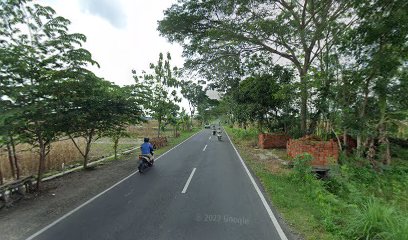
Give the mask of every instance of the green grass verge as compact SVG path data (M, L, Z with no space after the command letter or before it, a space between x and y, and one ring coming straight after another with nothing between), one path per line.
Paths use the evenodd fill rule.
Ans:
M397 240L408 240L408 221L407 200L408 170L405 157L407 152L403 150L398 151L400 158L395 158L406 163L393 166L381 173L375 172L369 168L357 167L351 164L345 164L336 169L332 169L333 175L329 180L324 181L316 179L308 170L308 164L301 158L295 160L295 166L293 170L272 173L267 167L266 163L258 160L251 152L251 145L254 140L241 130L225 128L247 164L258 178L262 184L269 197L282 215L285 220L292 228L306 239L374 239ZM356 161L354 158L349 161ZM302 168L302 160L304 164Z
M225 128L247 165L251 168L253 172L258 178L262 184L268 196L276 207L287 223L307 239L336 239L333 235L322 230L322 226L316 218L319 214L319 207L314 204L310 204L311 199L304 196L306 190L299 191L299 184L291 180L290 176L286 175L276 175L271 173L263 162L256 161L248 150L246 152L247 145L241 136L248 141L248 134L237 135L237 129Z

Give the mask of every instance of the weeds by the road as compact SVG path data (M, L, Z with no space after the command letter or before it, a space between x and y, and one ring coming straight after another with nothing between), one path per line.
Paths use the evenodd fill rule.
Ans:
M307 154L294 160L294 169L282 171L271 171L267 161L258 159L252 144L254 139L236 133L244 130L226 128L237 146L246 162L258 177L272 200L286 220L293 228L307 239L373 239L408 240L408 176L407 157L408 149L397 149L394 159L395 164L381 173L376 172L368 166L355 165L360 159L342 157L344 164L333 168L329 180L319 180L309 172L308 161L312 160ZM287 168L283 164L281 168Z

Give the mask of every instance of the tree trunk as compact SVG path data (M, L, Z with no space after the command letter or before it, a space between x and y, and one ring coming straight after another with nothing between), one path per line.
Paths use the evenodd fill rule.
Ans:
M12 136L10 136L10 141L13 155L15 168L16 172L16 178L19 179L20 179L20 168L18 163L18 159L16 153L15 142Z
M42 177L45 170L45 166L46 150L46 146L44 143L43 139L40 136L39 138L39 146L40 150L39 155L40 153L39 161L39 165L38 170L36 188L38 192L40 189Z
M380 147L381 147L380 150L381 150L380 153L381 154L380 158L385 165L390 165L391 163L391 157L389 140L387 136L383 133L381 133L382 137L381 135L379 139Z
M191 105L190 101L188 101L189 105L190 115L190 127L187 129L191 130L192 129L193 121L192 122L193 118L193 112L194 112L192 107L192 103Z
M161 123L161 118L159 118L158 121L158 129L157 136L159 139L160 135Z
M13 155L10 144L7 144L6 146L7 148L8 156L10 167L11 176L15 179L16 179L15 170L13 158Z
M371 138L368 141L368 145L367 158L372 164L374 161L376 151L375 150L374 140L375 139Z
M358 155L362 156L361 155L363 146L362 145L362 138L361 134L358 134L356 138L357 144L357 150L359 153Z
M191 115L190 119L191 117L190 122L190 129L189 130L191 131L193 127L193 116L191 113Z
M347 133L347 129L344 129L343 136L343 143L344 149L342 150L347 151L349 150L347 149L350 149L348 145Z
M367 78L365 83L364 90L364 99L360 109L359 117L360 119L364 119L366 114L366 109L368 102L368 98L370 90L369 89L370 82L374 75L373 73L372 75ZM357 150L361 153L363 152L362 147L362 138L361 133L358 133L357 138ZM365 127L364 125L363 127Z
M3 185L4 181L3 183L3 175L1 165L0 163L0 185Z
M300 71L301 89L301 107L300 111L301 123L301 130L304 135L307 134L307 101L308 97L307 84L306 74L304 70L303 69Z
M387 131L386 115L387 105L387 83L383 78L382 82L377 85L377 88L379 97L378 101L378 105L380 112L380 120L378 126L379 139L380 149L380 159L384 164L389 165L391 162L390 149L388 136Z
M89 133L88 137L86 144L86 146L84 154L84 162L83 167L84 169L88 168L89 156L89 154L94 133L95 131L93 128Z
M117 152L118 146L119 138L115 138L114 141L114 147L113 145L114 149L114 159L117 160Z
M343 150L339 136L337 135L333 127L331 129L337 140L338 146L341 153Z
M367 160L371 163L372 167L378 172L382 170L381 169L378 164L378 163L375 159L377 152L375 145L375 139L372 137L370 137L367 141L368 148L367 153Z

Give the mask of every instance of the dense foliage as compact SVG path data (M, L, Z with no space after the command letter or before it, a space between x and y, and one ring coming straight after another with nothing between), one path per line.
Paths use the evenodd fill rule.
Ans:
M39 155L39 165L37 177L37 189L40 185L42 176L45 170L45 160L50 150L51 143L65 135L72 137L84 136L87 140L87 145L85 150L78 149L84 157L84 165L86 168L91 143L95 136L100 136L115 129L123 129L125 125L139 121L141 113L135 98L131 97L130 92L98 77L86 68L90 64L98 64L91 58L91 53L82 47L82 43L86 41L86 37L82 34L68 32L70 21L56 14L52 8L43 6L28 0L8 0L0 2L0 69L0 130L1 144L7 146L13 176L19 178L19 167L14 147L18 143L27 143L37 148Z
M341 138L346 142L346 138L350 136L357 139L359 154L366 157L375 165L376 161L386 164L390 163L390 139L399 136L406 138L408 113L404 94L407 84L408 19L405 10L408 6L407 2L402 0L340 1L331 0L317 1L282 1L193 1L187 0L178 2L166 10L164 19L160 21L158 29L166 38L183 46L187 61L186 68L201 73L211 85L225 94L221 105L228 115L225 119L245 125L250 123L263 126L266 119L271 130L277 130L279 126L294 137L309 134ZM291 80L285 82L285 77L273 73L280 64L295 74Z

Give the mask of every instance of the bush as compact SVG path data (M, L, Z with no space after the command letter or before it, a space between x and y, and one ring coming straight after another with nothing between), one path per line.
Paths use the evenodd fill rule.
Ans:
M371 197L366 203L359 207L354 209L349 219L349 227L346 235L354 239L369 239L402 240L408 239L408 223L407 218L402 217L392 206L387 205L376 198Z
M258 131L255 129L249 128L245 130L246 129L234 128L229 129L231 130L234 136L242 140L250 140L257 139L258 135Z
M314 160L313 156L307 153L303 153L296 156L293 160L294 168L293 167L294 173L294 178L301 181L311 179L309 178L314 176L311 175L312 171L311 162Z

